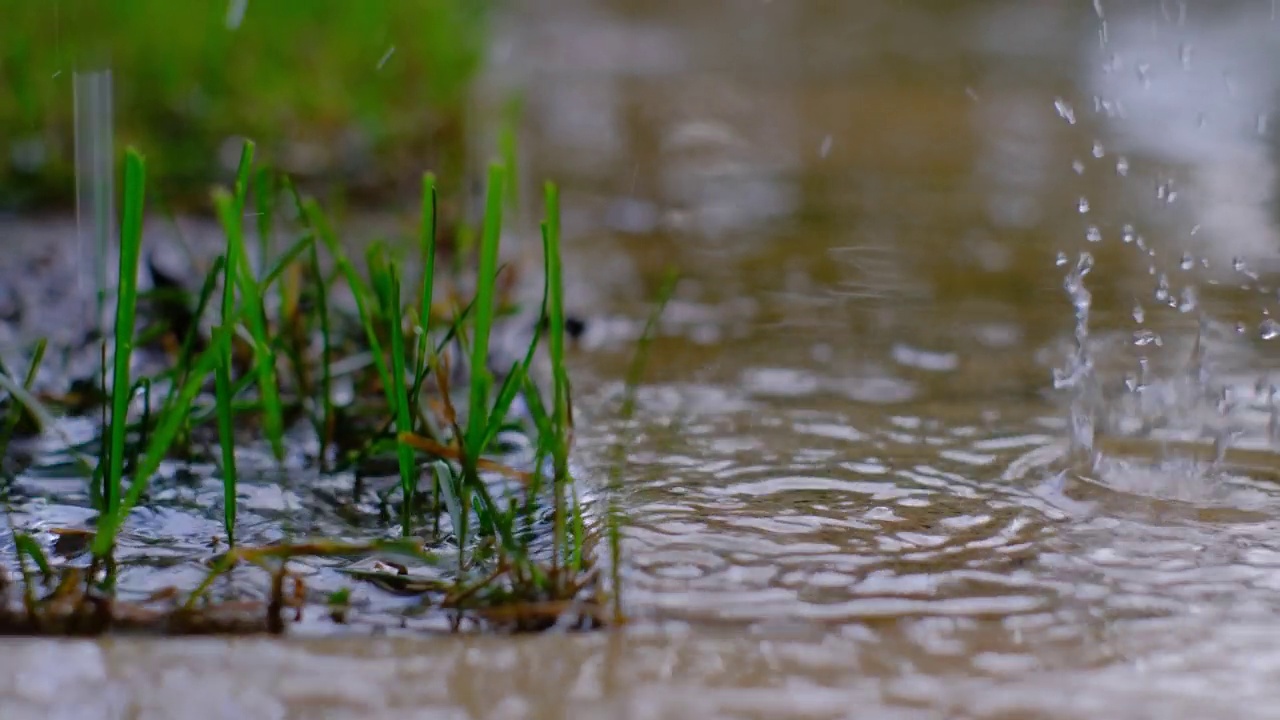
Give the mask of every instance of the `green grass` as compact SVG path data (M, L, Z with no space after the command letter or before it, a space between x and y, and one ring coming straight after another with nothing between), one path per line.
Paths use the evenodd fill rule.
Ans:
M130 375L137 307L137 280L139 256L142 240L143 207L145 195L145 164L142 155L132 150L126 154L123 190L123 211L119 254L119 270L117 284L112 384L111 422L106 457L105 487L102 493L104 509L107 513L115 512L119 506L124 468L128 408L130 403L132 386Z
M349 546L317 540L269 549L248 547L237 536L238 484L246 473L237 460L238 442L266 442L277 460L283 456L284 431L310 427L319 439L320 456L313 460L321 473L355 470L394 459L399 493L385 493L388 528L403 537L414 558L444 575L434 598L439 607L496 618L522 629L544 628L573 602L591 618L602 605L584 504L569 465L573 417L566 342L558 189L546 184L542 230L545 275L540 326L511 367L491 370L494 329L512 309L497 276L521 269L499 266L504 208L511 199L509 173L500 162L489 167L485 209L473 253L442 263L436 177L422 174L421 222L415 243L407 244L417 264L407 293L401 247L384 240L371 245L358 268L317 199L297 190L288 176L254 165L254 143L245 143L236 180L210 194L226 243L187 302L193 319L186 328L152 327L136 307L145 165L136 150L126 153L121 262L110 409L102 429L104 456L88 474L102 479L104 500L91 548L96 561L109 563L133 510L148 501L148 489L161 468L181 462L216 462L221 472L226 540L233 548L216 563L209 580L240 562L270 563L292 554L327 554ZM170 366L153 375L130 378L130 355L134 345L163 337L171 331ZM507 467L497 442L504 431L525 433L537 456L531 468ZM257 273L253 268L243 226L250 201L257 214ZM333 391L339 361L355 391L355 399L339 407ZM131 389L144 388L148 399L142 417L129 417ZM552 516L550 551L535 550L542 516ZM451 377L462 372L464 405L455 408ZM550 387L545 389L534 361L543 356L550 364ZM2 371L0 385L23 401L22 387ZM281 199L298 210L296 220L274 211ZM340 311L336 293L349 293L355 312ZM190 440L214 432L217 448ZM196 604L208 585L193 590L186 606ZM272 237L284 239L284 252L274 253ZM528 414L511 413L522 396ZM384 553L390 546L380 540L367 546ZM456 237L442 243L457 252ZM161 404L151 407L152 387Z
M468 0L373 0L355 3L336 0L249 2L242 22L228 28L227 2L174 3L163 0L124 0L112 3L61 0L57 2L6 2L0 35L0 137L41 148L41 161L33 167L0 160L0 194L6 205L70 207L73 198L72 85L74 72L110 68L116 90L114 123L119 142L140 146L152 159L151 178L171 202L204 208L210 178L227 177L219 162L219 149L229 137L254 137L264 157L278 164L291 158L293 144L302 143L319 158L314 191L385 197L387 188L412 182L426 162L452 182L460 169L468 131L463 116L467 88L482 64L487 44L490 4ZM353 160L359 172L348 172Z

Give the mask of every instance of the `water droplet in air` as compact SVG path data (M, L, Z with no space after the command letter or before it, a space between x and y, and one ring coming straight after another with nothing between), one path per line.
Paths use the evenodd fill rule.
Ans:
M1116 171L1119 176L1127 176L1129 169L1129 161L1123 155L1117 159L1116 166Z
M1155 293L1155 298L1162 303L1168 301L1171 296L1167 275L1161 273L1158 278Z
M1124 243L1129 244L1134 242L1135 238L1135 230L1133 226L1127 224L1122 227L1122 239Z
M1079 175L1083 174L1085 170L1085 166L1083 162L1077 159L1073 161L1072 166L1074 172Z
M1271 340L1280 337L1280 322L1269 318L1261 323L1259 329L1260 337L1264 340Z
M1060 251L1057 255L1055 260L1055 264L1057 267L1061 267L1065 266L1068 262L1068 258L1065 252Z
M1188 313L1194 311L1198 305L1198 296L1194 286L1186 286L1181 293L1181 301L1177 309L1183 313Z
M1105 155L1105 151L1104 147L1100 142L1095 140L1092 147L1092 153L1095 158L1101 158Z
M1234 271L1243 273L1247 269L1243 259L1239 257L1234 257L1232 261L1232 267Z
M1088 199L1082 196L1078 200L1077 208L1079 213L1084 214L1089 213L1090 207Z
M1185 271L1191 270L1195 266L1195 261L1192 255L1188 252L1183 254L1180 264L1180 268Z
M1088 242L1095 243L1101 242L1102 236L1100 229L1096 226L1089 226L1086 233L1086 238Z
M1070 124L1075 124L1076 120L1072 106L1061 98L1055 98L1054 106L1059 116L1065 120Z
M1140 324L1145 321L1145 310L1139 303L1135 303L1132 313L1133 318L1135 322Z

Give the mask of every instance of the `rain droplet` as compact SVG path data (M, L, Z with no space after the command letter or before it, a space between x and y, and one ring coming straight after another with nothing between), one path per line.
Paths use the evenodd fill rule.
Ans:
M1135 303L1132 313L1133 318L1135 322L1140 324L1145 321L1145 311L1140 303Z
M1078 200L1077 208L1079 213L1084 214L1089 213L1090 207L1088 199L1082 196Z
M1102 236L1100 229L1096 226L1092 225L1088 227L1086 234L1086 238L1088 242L1095 243L1101 242Z
M1168 301L1171 297L1167 275L1161 273L1158 278L1155 294L1155 298L1162 303Z
M1060 251L1057 255L1055 260L1055 264L1057 267L1061 267L1065 266L1068 262L1068 258L1065 252Z
M1092 151L1093 157L1101 159L1105 154L1104 146L1100 142L1095 140L1092 147Z
M1127 224L1122 227L1122 239L1124 243L1129 244L1133 243L1136 236L1134 226Z
M1198 305L1198 296L1194 286L1187 286L1182 290L1181 297L1181 301L1177 309L1183 313L1188 313L1194 311Z
M1085 172L1085 166L1083 162L1077 159L1072 162L1072 168L1076 174L1081 175Z
M1183 254L1180 264L1180 268L1185 271L1193 269L1195 262L1194 257L1188 252Z
M819 156L822 158L826 158L829 154L832 148L833 142L833 137L828 134L822 140L819 150Z
M1264 340L1271 340L1280 337L1280 322L1269 318L1261 323L1259 327L1260 337Z
M1116 166L1116 171L1119 176L1127 176L1129 169L1129 162L1126 157L1121 156L1117 161Z
M376 66L376 69L381 70L390 59L396 50L396 45L391 45L381 57Z
M1076 121L1074 111L1071 105L1061 98L1056 98L1054 104L1055 109L1061 118L1074 125Z

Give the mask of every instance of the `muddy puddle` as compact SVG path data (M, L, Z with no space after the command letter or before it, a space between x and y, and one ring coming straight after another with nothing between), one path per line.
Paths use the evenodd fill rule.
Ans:
M516 3L500 27L489 89L524 88L523 171L530 184L549 176L563 184L570 309L588 320L572 357L579 417L575 463L604 491L619 437L629 444L618 492L627 519L622 576L630 623L622 632L503 637L448 637L445 626L344 635L305 620L289 640L9 641L0 657L0 697L7 717L216 718L687 718L1130 718L1271 717L1280 694L1280 454L1275 453L1276 287L1274 65L1280 28L1268 3L817 2L701 4L561 1ZM216 482L179 483L124 546L142 557L130 579L140 588L199 581L201 545L217 532ZM268 543L293 534L355 532L305 476L252 484L243 520L247 538ZM684 274L653 350L634 423L624 427L616 413L633 344L669 264ZM51 527L81 523L89 511L54 479L24 477L22 519ZM355 586L354 613L408 603L373 585ZM322 590L351 582L333 566L315 565L307 582Z

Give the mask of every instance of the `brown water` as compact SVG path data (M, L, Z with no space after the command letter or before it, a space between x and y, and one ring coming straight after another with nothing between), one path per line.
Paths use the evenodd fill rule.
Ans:
M1273 717L1280 694L1280 457L1271 454L1274 286L1267 273L1280 245L1274 215L1273 67L1280 39L1268 2L789 2L661 3L530 0L519 4L502 28L492 86L526 88L525 175L563 184L573 301L591 323L574 357L581 429L577 462L603 485L630 346L669 263L684 273L651 360L620 493L627 517L623 592L633 624L617 633L506 638L157 642L13 642L0 655L0 697L7 717L232 718L714 718ZM1085 252L1093 271L1066 284Z

